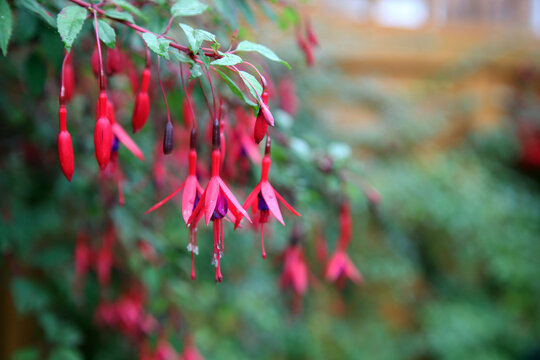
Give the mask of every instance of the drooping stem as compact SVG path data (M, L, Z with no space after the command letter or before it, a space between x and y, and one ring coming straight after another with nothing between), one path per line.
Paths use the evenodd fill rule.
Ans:
M246 61L242 62L254 69L258 76L261 81L262 85L263 83L263 88L265 88L267 87L267 83L266 79L259 71L254 65Z
M99 79L99 83L100 91L105 91L106 87L105 83L105 79L103 67L103 63L101 47L98 30L97 15L98 9L93 7L94 17L94 24L96 39L96 43L98 52L99 62L99 70L100 74Z
M167 117L167 122L170 123L171 121L169 108L167 99L163 84L162 82L160 70L160 57L158 56L157 66L158 80L162 93L164 100L166 109Z
M188 91L185 82L183 68L182 63L180 63L179 66L180 73L182 86L190 111L193 117L193 119L195 119L195 115L193 105L189 96L188 95ZM195 128L195 124L193 124L193 128Z
M115 21L133 29L141 33L150 33L160 37L161 35L150 31L142 27L130 22L110 17L107 16L104 10L100 9L97 5L93 5L82 0L68 0L82 7L88 9L92 9L96 13L103 16L106 16L113 21ZM217 59L221 58L223 56L218 53L212 49L202 48L205 56ZM192 54L191 50L187 47L179 44L174 41L170 42L170 46L179 50L187 54Z

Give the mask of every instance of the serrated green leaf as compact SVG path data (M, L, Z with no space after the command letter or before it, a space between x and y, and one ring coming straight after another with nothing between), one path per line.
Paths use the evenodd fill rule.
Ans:
M260 44L254 43L246 40L239 43L235 51L240 51L256 52L264 56L270 60L282 63L284 65L288 68L291 69L290 65L286 62L282 60L271 50L265 46Z
M148 19L141 10L127 1L125 0L114 0L114 3L124 10L144 20L144 21L148 21Z
M4 56L8 55L7 54L7 48L9 40L11 35L12 29L12 16L11 11L8 4L6 0L0 0L0 47Z
M190 72L189 81L201 76L203 74L200 65L196 63L195 63L191 65Z
M97 19L99 37L109 48L113 48L115 47L116 39L116 34L114 28L112 27L106 22L100 19L98 21Z
M193 63L193 61L188 55L181 51L175 48L171 48L170 47L169 52L172 56L172 60L177 62L186 63Z
M239 56L232 54L231 54L225 53L227 54L222 54L223 56L222 58L212 61L211 64L214 65L229 66L238 64L243 62L242 58Z
M134 24L134 20L131 14L126 12L123 12L115 10L106 10L105 13L106 16L115 19L129 22Z
M152 51L168 60L169 58L169 46L172 41L164 38L159 38L155 35L151 33L145 32L142 36L147 45Z
M81 7L77 5L74 5L63 8L57 17L57 23L58 31L66 48L66 49L70 49L76 37L82 28L84 22L88 13L86 9Z
M56 23L54 18L35 0L17 0L16 4L18 5L16 6L22 7L38 15L53 28L56 28Z
M197 53L203 42L204 41L209 41L215 43L217 42L215 35L207 31L199 29L195 29L188 25L187 24L179 23L179 27L180 26L184 32L188 40L190 50L194 53Z
M223 72L217 69L216 68L217 73L223 78L233 93L246 103L248 105L254 109L258 107L258 105L250 100L242 91L234 81L228 76Z
M263 89L262 86L253 75L244 71L239 71L239 74L241 78L252 95L257 99L261 97Z
M172 16L193 16L201 14L209 8L207 5L197 0L179 0L172 6L171 11Z

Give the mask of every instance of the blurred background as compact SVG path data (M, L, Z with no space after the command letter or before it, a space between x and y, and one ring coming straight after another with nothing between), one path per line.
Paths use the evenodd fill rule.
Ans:
M405 359L540 360L540 0L317 0L295 10L279 6L274 17L264 15L253 1L244 2L253 8L254 22L244 13L240 23L252 23L259 43L267 44L294 67L286 76L283 68L270 68L274 81L294 79L293 91L301 103L294 115L273 104L278 129L289 139L274 149L273 178L303 215L299 221L286 214L287 229L273 225L268 240L269 259L261 261L256 234L245 232L227 234L239 248L228 253L224 264L225 282L217 287L208 263L209 248L198 257L198 281L189 281L190 265L185 228L178 221L178 202L159 219L140 219L140 209L147 209L156 197L150 181L151 164L139 165L127 155L120 154L126 173L126 206L111 209L121 247L132 251L125 270L115 269L115 284L125 282L125 272L136 274L146 288L145 307L164 327L150 342L166 337L179 354L193 343L206 359ZM1 223L0 359L134 359L129 339L96 323L95 312L100 300L98 281L90 275L82 291L74 291L73 256L76 235L83 227L95 238L105 231L96 194L97 170L93 158L90 119L83 97L74 100L75 134L89 138L76 145L82 174L69 185L62 176L56 160L57 76L63 48L57 35L22 10L18 14L19 32L7 58L0 58L0 157ZM325 243L331 255L339 232L339 203L333 198L345 192L352 202L353 237L348 254L365 279L362 285L333 286L325 281L325 256L320 257L318 244ZM291 309L291 294L278 286L283 257L294 226L299 227L310 276L300 310ZM296 36L299 19L309 19L319 40L313 66L307 66ZM152 154L156 128L137 138L145 154ZM156 264L137 251L144 237L161 259ZM88 63L81 55L80 62L80 89L93 81ZM22 50L16 43L32 42L32 46ZM82 43L79 51L89 53L92 47ZM328 167L341 176L327 175ZM183 99L178 91L171 102ZM251 183L259 176L255 169Z

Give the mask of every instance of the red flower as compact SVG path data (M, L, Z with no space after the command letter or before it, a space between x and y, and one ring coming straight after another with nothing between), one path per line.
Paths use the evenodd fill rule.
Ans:
M314 57L313 46L308 40L307 42L299 31L297 34L297 41L300 48L304 53L305 59L308 66L313 66L315 61Z
M97 110L97 120L94 135L95 155L101 169L104 169L107 165L110 159L112 140L113 134L110 120L107 116L107 94L102 90L99 95Z
M102 243L95 256L95 265L98 278L100 285L105 286L109 284L110 280L113 263L113 253L114 247L115 233L113 227L109 227L106 232L105 237L102 242Z
M223 229L222 220L225 216L229 216L232 221L239 218L240 214L244 216L251 222L247 213L240 205L235 197L220 176L221 157L220 144L220 125L218 119L215 119L213 125L213 144L212 159L211 163L212 169L211 177L207 186L201 196L200 200L189 218L187 223L189 228L194 228L203 216L207 226L212 219L214 228L214 242L212 263L216 266L216 281L221 282L222 278L220 263L220 259L223 253L224 248Z
M71 51L66 54L64 63L62 69L62 74L63 84L62 84L65 88L64 97L65 95L65 102L69 102L73 96L75 83L74 75L74 71L72 61L72 53Z
M350 203L346 200L341 203L340 218L340 237L338 240L337 248L329 261L326 272L326 279L332 282L337 281L343 281L347 278L358 284L363 283L363 278L361 274L352 262L346 253L346 248L347 248L352 236L352 219L350 205Z
M284 254L284 263L283 270L280 281L282 288L290 287L296 295L303 296L307 290L308 284L308 270L305 261L303 247L297 242L292 242L286 250Z
M258 145L262 140L267 132L268 125L274 126L273 117L271 117L271 114L267 106L268 100L269 94L268 96L268 91L264 90L262 94L262 100L261 107L256 119L254 129L254 140ZM269 119L268 114L270 114L270 118Z
M191 135L189 158L189 166L188 175L185 181L174 191L167 197L150 208L146 213L147 214L155 210L163 205L171 199L184 188L185 188L182 199L182 215L184 220L189 227L189 238L188 251L192 253L192 279L195 279L194 260L194 255L198 255L198 250L196 236L196 226L189 226L189 220L195 208L198 204L202 194L203 190L199 183L196 173L197 160L196 143L196 131L194 128Z
M263 258L266 258L266 253L264 247L264 224L268 222L269 216L271 214L284 226L285 226L278 202L278 198L296 217L301 215L290 205L282 197L272 186L268 180L269 171L271 163L270 154L270 147L271 141L269 136L267 136L265 155L262 161L261 181L259 182L248 196L242 208L246 210L253 204L257 197L258 202L257 207L252 206L252 210L254 215L259 211L259 222L261 226L261 236L262 254ZM235 227L238 227L242 217L237 217Z
M196 347L192 339L188 337L184 342L185 343L183 351L180 358L182 360L204 360L203 356L200 353Z
M141 86L136 98L135 104L132 117L132 125L133 133L135 133L144 127L148 117L149 113L149 104L148 89L150 78L150 70L146 67L142 75Z

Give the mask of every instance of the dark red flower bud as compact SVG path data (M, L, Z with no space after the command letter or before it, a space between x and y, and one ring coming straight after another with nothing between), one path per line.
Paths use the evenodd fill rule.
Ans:
M148 117L149 113L149 99L147 91L150 78L150 70L146 68L143 72L140 92L137 95L136 99L133 113L132 118L132 125L133 133L135 133L144 127Z
M298 33L297 38L298 44L301 49L304 53L305 59L308 66L313 66L314 64L314 55L313 51L312 44L306 41L300 33Z
M98 117L96 124L94 135L95 155L101 169L105 168L109 162L110 158L111 148L113 136L112 130L109 118L107 116L107 96L105 92L101 92L99 96L97 113Z
M319 44L318 38L314 32L313 28L309 19L307 19L306 24L306 32L307 38L310 44L314 46L318 46Z
M173 127L171 122L167 122L164 134L163 145L163 152L164 154L168 154L172 152L173 148Z
M263 140L267 132L268 125L264 117L260 111L259 114L256 119L254 130L254 141L258 144Z
M100 66L99 55L98 51L97 46L95 46L91 56L91 64L92 70L95 76L98 77L99 77L100 71Z
M60 127L60 131L58 137L58 152L61 168L66 178L71 181L74 170L74 157L71 137L69 133L66 128L66 117L67 113L65 107L61 105L59 112Z
M106 72L108 76L111 76L119 72L121 72L122 68L121 64L122 62L122 55L120 51L116 48L112 49L108 49L107 54L106 64L105 66Z

